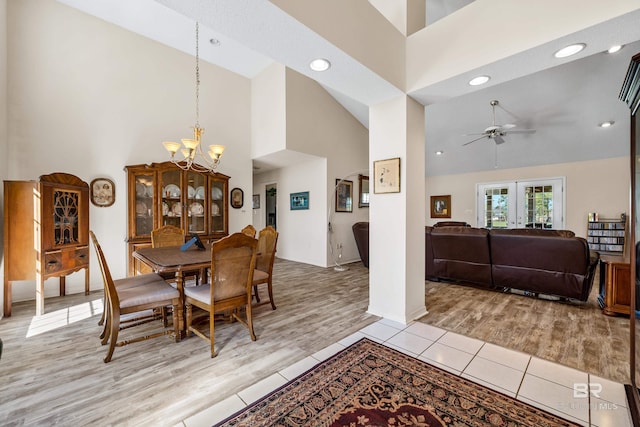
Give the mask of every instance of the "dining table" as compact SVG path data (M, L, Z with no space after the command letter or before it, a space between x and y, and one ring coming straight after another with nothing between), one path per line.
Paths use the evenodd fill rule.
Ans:
M203 270L211 267L211 249L210 245L205 243L203 249L198 248L194 245L184 250L179 246L160 247L156 248L150 247L140 248L133 252L133 257L150 267L155 273L175 273L175 277L177 288L180 294L180 302L181 314L178 313L180 339L186 336L186 326L184 304L184 288L185 284L184 277L184 273L195 270ZM207 280L204 276L202 280Z

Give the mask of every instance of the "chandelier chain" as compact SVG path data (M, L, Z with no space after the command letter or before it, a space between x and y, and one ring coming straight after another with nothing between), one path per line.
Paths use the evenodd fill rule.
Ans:
M200 81L199 58L199 24L196 20L196 120L195 124L196 128L199 128L199 91Z

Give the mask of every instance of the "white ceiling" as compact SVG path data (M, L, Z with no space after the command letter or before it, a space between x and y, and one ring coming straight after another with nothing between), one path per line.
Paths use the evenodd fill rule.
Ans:
M426 169L428 176L493 169L496 165L496 149L493 141L483 140L461 147L471 138L463 134L482 132L491 122L490 100L499 99L501 107L496 112L498 123L516 123L519 127L537 129L533 135L509 135L497 151L497 166L503 168L584 160L627 155L628 111L617 97L630 57L640 50L640 43L628 44L640 40L640 10L614 20L451 78L430 86L413 90L410 95L426 106ZM63 3L187 53L195 54L194 25L196 16L200 24L200 58L250 78L254 77L275 60L317 81L366 126L368 121L368 106L402 94L400 90L287 14L267 0L57 0ZM471 2L466 0L428 0L427 13L429 22ZM551 54L566 43L576 41L587 42L587 49L573 60L556 61ZM308 68L309 59L318 55L330 57L335 66L327 73L315 73ZM469 78L479 74L489 74L493 78L485 87L475 88L466 85ZM601 52L615 43L627 44L623 50L613 56ZM612 119L617 123L609 129L598 128L597 123ZM208 43L212 37L221 41L218 47ZM444 155L435 157L435 150L444 150Z

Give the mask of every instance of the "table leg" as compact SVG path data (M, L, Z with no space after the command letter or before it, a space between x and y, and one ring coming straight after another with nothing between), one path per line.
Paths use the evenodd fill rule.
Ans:
M180 339L184 338L186 335L186 326L184 304L185 299L184 296L184 277L182 271L178 271L176 274L176 281L177 289L180 295L180 299L178 307L178 311L176 314L177 320L178 318Z

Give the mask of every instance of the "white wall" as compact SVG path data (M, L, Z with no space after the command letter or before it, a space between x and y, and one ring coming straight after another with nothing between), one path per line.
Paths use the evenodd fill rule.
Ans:
M327 160L320 157L293 165L259 174L254 177L254 194L261 194L261 208L257 214L261 219L264 227L264 207L265 185L277 182L277 229L279 234L277 246L277 257L285 259L325 267L326 263L327 231L325 226L326 222L326 209L327 191L324 184L326 180ZM290 193L309 191L309 210L290 210Z
M489 182L566 176L565 228L573 231L579 236L586 237L588 212L597 212L604 218L618 218L623 211L629 214L630 174L629 157L622 157L599 160L559 164L513 169L497 170L475 173L430 177L426 179L427 202L432 195L451 194L452 220L465 221L476 227L476 184ZM432 225L441 219L431 219L428 202L425 225Z
M109 208L90 208L90 227L100 239L114 277L126 275L126 175L123 169L124 165L157 162L169 159L160 142L191 136L195 118L195 58L50 0L31 0L8 2L8 95L8 130L8 145L0 144L0 150L6 150L8 167L5 177L12 179L36 179L42 174L57 172L73 173L88 182L97 177L108 177L116 183L116 203ZM218 171L230 176L229 188L239 187L245 192L245 206L241 209L230 208L229 232L238 231L251 221L250 195L252 186L250 151L251 130L250 121L251 85L248 79L212 65L200 62L200 125L205 128L203 144L222 144L227 146ZM15 285L14 300L34 299L36 285ZM99 289L103 287L96 258L92 254L91 289ZM81 292L83 288L83 273L77 273L67 278L69 292ZM57 295L57 278L46 284L45 295Z
M343 263L360 260L351 226L358 221L368 221L369 208L358 208L358 172L367 175L369 168L368 130L347 111L317 83L291 69L287 69L287 149L306 153L327 159L325 188L323 192L327 196L324 201L325 215L323 221L313 225L327 232L329 219L332 227L333 256L329 246L325 246L325 262L321 265L330 266L337 262ZM335 212L335 194L336 178L353 181L353 212ZM342 244L342 259L338 260L337 244Z
M285 68L282 64L273 63L251 81L252 89L251 98L252 122L252 142L251 149L252 159L286 149L286 91Z

